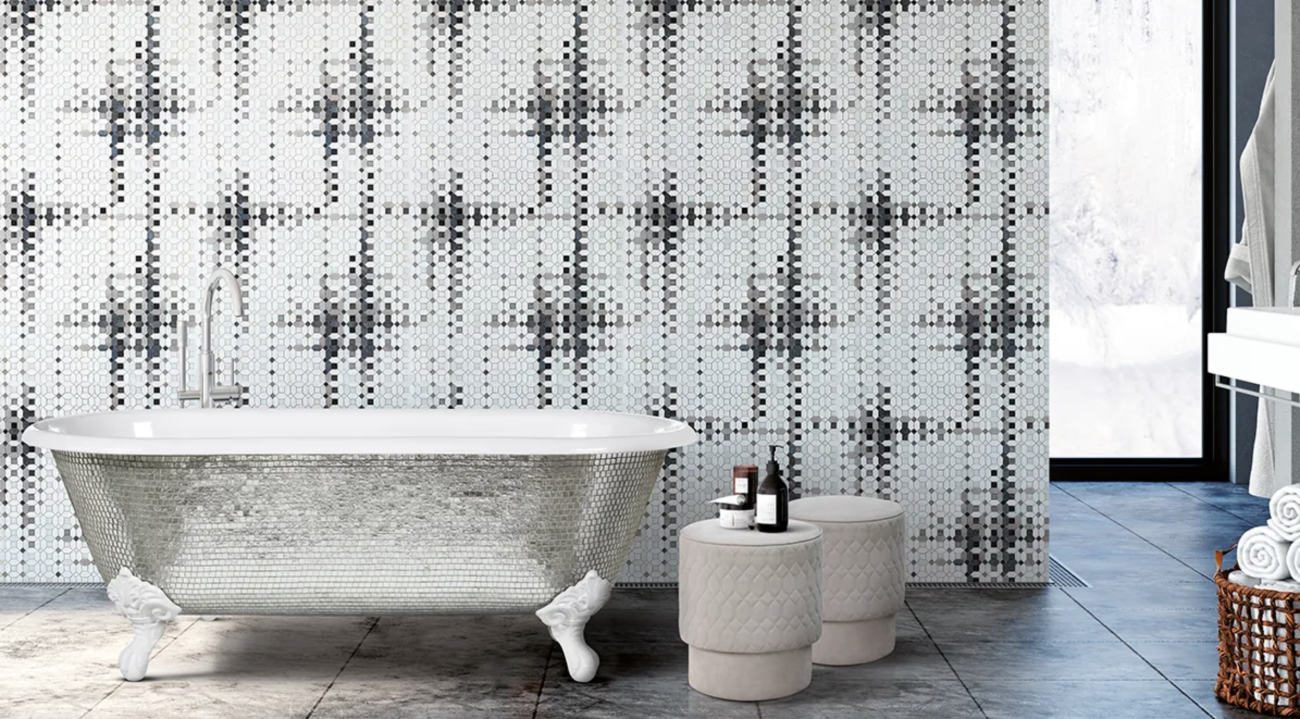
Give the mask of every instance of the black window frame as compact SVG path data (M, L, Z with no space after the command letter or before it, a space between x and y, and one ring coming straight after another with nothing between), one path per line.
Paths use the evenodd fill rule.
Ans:
M1203 0L1203 93L1203 175L1202 198L1203 224L1202 293L1202 452L1200 458L1050 458L1050 477L1051 481L1146 481L1169 482L1194 481L1229 481L1229 395L1215 386L1214 377L1207 372L1208 333L1224 331L1231 286L1222 278L1232 240L1229 212L1231 158L1230 113L1231 94L1229 81L1231 24L1230 3L1221 1Z

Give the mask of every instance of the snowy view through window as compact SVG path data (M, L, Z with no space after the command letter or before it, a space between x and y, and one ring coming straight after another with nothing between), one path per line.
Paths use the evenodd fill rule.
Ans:
M1183 0L1051 0L1050 237L1051 456L1056 457L1196 457L1201 455L1201 270L1202 225L1201 4Z

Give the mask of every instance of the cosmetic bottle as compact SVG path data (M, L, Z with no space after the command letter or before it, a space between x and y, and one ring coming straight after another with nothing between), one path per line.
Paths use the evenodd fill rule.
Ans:
M719 524L722 528L729 529L746 530L750 529L751 519L754 512L742 510L746 498L740 495L730 495L725 497L718 498L710 501L710 503L719 505Z
M737 465L733 467L732 490L734 495L746 498L739 510L745 513L744 518L749 528L753 528L755 515L758 478L758 467L754 465Z
M771 458L766 467L766 474L757 489L755 525L758 531L771 533L787 531L788 526L788 514L789 492L786 484L781 477L776 457L777 446L771 446Z

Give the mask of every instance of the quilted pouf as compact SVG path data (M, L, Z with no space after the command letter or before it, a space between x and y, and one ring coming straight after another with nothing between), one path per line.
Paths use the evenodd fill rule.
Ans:
M901 506L895 502L872 498L851 496L820 496L795 500L789 504L789 516L818 525L823 531L823 633L812 649L813 663L827 665L849 665L874 661L891 653L895 647L896 613L903 607L905 586L903 565L904 535L904 514Z
M768 700L792 695L806 688L811 681L812 647L821 634L822 530L812 524L791 520L785 533L769 533L721 528L715 519L690 524L679 534L679 628L681 639L689 645L688 683L697 691L718 698L740 701Z

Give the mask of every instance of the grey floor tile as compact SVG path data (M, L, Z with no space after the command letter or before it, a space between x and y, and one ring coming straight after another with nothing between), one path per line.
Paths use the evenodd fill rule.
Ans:
M1138 533L1110 518L1100 514L1077 519L1062 517L1052 517L1050 526L1053 554L1058 549L1068 547L1092 550L1103 553L1117 553L1150 548L1150 543L1145 541Z
M858 719L862 717L887 717L891 719L974 719L984 716L961 683L956 681L921 682L915 681L870 681L853 684L831 684L815 681L801 693L782 699L759 704L763 719Z
M706 696L690 689L685 675L674 679L652 679L621 676L598 676L587 684L565 681L553 681L549 673L536 709L536 719L565 719L572 718L595 719L621 719L635 717L674 717L710 719L759 719L758 707L755 703L727 701Z
M1154 524L1169 524L1188 523L1189 519L1202 517L1220 520L1243 521L1224 508L1176 490L1171 489L1158 496L1114 495L1106 497L1082 497L1081 502L1109 516L1121 514L1136 518L1141 516L1144 521ZM1147 510L1145 516L1141 515L1141 510Z
M1006 590L1006 596L994 597L992 593L1001 590L963 591L951 590L944 597L908 598L908 604L921 624L934 640L940 643L967 641L1046 642L1078 641L1095 642L1112 642L1119 641L1101 623L1059 589L1043 590Z
M1251 526L1259 526L1267 523L1270 513L1267 504L1262 507L1254 506L1220 506L1220 508L1238 517Z
M1076 539L1052 538L1051 555L1091 585L1130 585L1138 583L1174 583L1188 581L1202 581L1208 577L1177 558L1135 535L1131 535L1120 541L1109 542L1092 534Z
M892 680L941 681L956 680L956 675L936 647L908 611L899 616L896 627L897 638L894 653L874 662L852 666L834 667L813 665L814 682L849 683ZM687 681L689 648L682 642L627 642L596 646L601 656L601 674L611 678L634 677L667 681ZM557 655L552 658L552 671L561 674L548 673L548 677L561 676L564 668Z
M689 647L681 641L670 642L629 642L592 645L601 658L597 677L605 677L612 681L624 678L671 682L687 682ZM551 654L547 677L547 685L560 681L570 682L563 655L558 646Z
M1099 620L1126 642L1216 642L1218 634L1218 609L1146 610L1114 609L1103 609L1092 610Z
M1053 516L1051 520L1050 533L1053 553L1060 547L1072 546L1096 548L1111 552L1148 548L1151 544L1122 525L1100 515L1084 519L1064 519Z
M1184 563L1208 579L1212 579L1217 570L1216 569L1213 549L1191 548L1184 546L1179 546L1175 544L1163 547L1172 557ZM1222 549L1237 541L1235 538L1226 544L1218 544L1218 548ZM1235 560L1230 558L1225 561L1225 566L1235 565Z
M1205 719L1205 714L1199 706L1171 683L1163 681L1062 681L1016 682L976 681L968 683L969 689L989 719L1138 719Z
M1254 496L1249 494L1247 487L1228 483L1212 482L1202 482L1198 483L1179 483L1169 485L1174 489L1196 497L1208 503L1249 519L1262 514L1266 517L1268 510L1268 498Z
M593 647L603 643L618 643L632 641L665 642L681 642L678 630L678 605L676 589L656 589L644 590L616 588L608 604L589 621L586 630L586 637Z
M1269 511L1269 498L1257 497L1244 492L1240 494L1226 495L1214 497L1199 497L1204 501L1244 518L1250 519L1262 515L1266 516Z
M1201 582L1207 579L1206 575L1152 546L1146 548L1112 553L1103 547L1085 548L1052 544L1052 553L1090 584L1095 586L1112 585L1163 584L1186 582Z
M88 714L89 719L133 718L143 716L171 716L189 719L228 719L264 716L305 717L361 642L375 620L359 617L269 616L235 616L212 622L194 620L187 630L153 657L145 681L123 684Z
M1068 492L1067 488L1076 483L1068 482L1054 481L1049 483L1049 490L1051 498L1053 502L1064 499L1073 499L1073 495Z
M928 635L921 626L914 613L906 605L896 614L895 629L897 638L901 639L906 638L928 638Z
M1050 498L1049 512L1051 517L1074 518L1079 518L1091 515L1102 516L1091 504L1072 495L1064 492L1053 492Z
M1086 681L1101 680L1124 681L1163 680L1145 661L1125 645L1115 642L1086 643L996 642L963 641L955 642L941 642L937 644L962 681Z
M626 609L635 610L653 610L670 609L676 612L678 591L675 587L659 588L640 588L616 586L609 601L601 611Z
M1207 498L1203 492L1185 491L1173 484L1136 482L1131 483L1119 482L1082 483L1068 482L1060 484L1061 489L1066 493L1082 501L1092 504L1143 501L1158 501L1181 502L1189 500L1205 502Z
M870 663L850 666L813 666L813 683L854 683L915 680L920 681L951 681L958 677L932 641L923 636L899 636L894 650L890 655Z
M1159 547L1172 546L1192 546L1211 551L1218 549L1226 549L1241 538L1245 530L1256 526L1233 516L1231 522L1220 519L1209 521L1193 521L1193 523L1129 523L1125 526L1139 536Z
M1120 495L1129 496L1143 494L1162 494L1168 492L1170 488L1162 483L1127 482L1122 483L1103 481L1077 481L1061 482L1057 481L1050 483L1053 489L1065 492L1073 496L1090 496Z
M1214 691L1215 681L1176 681L1177 686L1188 695L1192 697L1205 712L1216 719L1261 719L1264 715L1224 703L1217 698Z
M1111 560L1109 562L1120 562L1131 556L1140 560L1152 559L1165 554L1156 545L1146 540L1133 530L1112 523L1097 527L1093 532L1069 532L1070 524L1062 523L1063 527L1052 527L1052 546L1050 550L1053 556L1070 555L1077 559ZM1059 530L1071 537L1069 541L1055 535ZM1087 529L1093 523L1079 525Z
M0 631L22 617L44 605L68 591L68 587L62 587L47 585L35 587L6 586L0 583Z
M1183 524L1140 524L1132 530L1141 537L1159 547L1172 546L1192 546L1207 550L1226 549L1241 538L1244 531L1255 526L1244 520L1235 519L1231 521L1209 521L1209 523Z
M1153 665L1166 678L1172 681L1202 681L1215 679L1218 672L1219 659L1217 642L1180 643L1176 642L1130 642L1132 649Z
M1209 578L1203 581L1171 584L1112 584L1087 587L1069 587L1062 590L1090 610L1111 609L1146 609L1153 608L1182 609L1217 608L1217 586Z
M490 716L532 716L553 642L533 616L450 617L446 616L381 618L336 678L311 715L315 719L356 716L358 707L364 707L375 716L395 719ZM556 674L550 681L567 682L569 677Z
M1159 538L1166 536L1196 534L1211 536L1221 540L1226 539L1229 544L1254 525L1246 520L1218 509L1201 504L1197 510L1170 510L1169 514L1153 515L1151 507L1137 505L1120 512L1110 508L1103 510L1107 516L1145 539L1159 545Z
M336 701L328 706L323 705L308 715L312 719L324 716L352 719L530 719L535 715L536 698L523 702L495 703L491 700L473 696L437 697L405 691L396 696L362 695ZM244 719L244 715L231 715L228 719Z
M112 602L108 599L106 588L102 586L79 586L70 588L58 598L58 607L62 609L106 609L110 611L115 611Z
M1192 494L1180 491L1168 485L1159 484L1117 483L1112 487L1094 487L1084 490L1072 483L1064 489L1067 494L1087 506L1107 514L1113 509L1121 509L1135 507L1158 507L1164 510L1208 511L1215 510L1222 511L1218 506ZM1152 519L1177 515L1163 510L1160 514L1152 513Z
M80 717L124 683L117 666L118 653L131 641L132 629L106 599L88 592L73 590L61 594L38 611L30 613L13 622L0 636L0 717ZM155 657L185 631L193 620L183 619L169 625L155 652Z
M1060 589L1054 588L1035 588L1015 589L909 588L906 593L905 601L910 606L919 606L927 609L957 606L979 608L988 607L995 611L1000 608L1029 609L1051 609L1072 608L1077 604Z
M1163 518L1177 518L1181 516L1195 516L1220 514L1227 515L1222 509L1199 498L1179 491L1163 484L1141 485L1137 483L1119 483L1113 487L1100 487L1083 490L1071 482L1065 491L1070 496L1085 506L1112 517L1118 514L1134 515L1134 510L1148 509L1147 518L1153 521L1159 521Z
M1085 520L1091 518L1104 518L1104 516L1088 504L1066 493L1053 493L1049 501L1049 518L1053 520L1058 519Z

